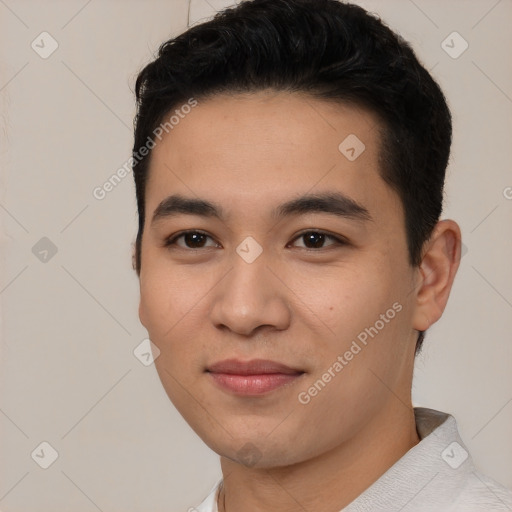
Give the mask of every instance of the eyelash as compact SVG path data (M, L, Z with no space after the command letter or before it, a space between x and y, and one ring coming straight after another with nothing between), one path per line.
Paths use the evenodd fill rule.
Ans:
M309 229L298 234L292 241L293 242L306 235L311 233L323 235L327 238L336 241L333 245L344 246L349 245L348 241L342 237L333 235L325 231ZM185 230L166 239L164 243L164 247L171 249L176 245L176 241L187 234L197 234L204 235L213 240L213 238L206 232L199 230ZM318 252L327 248L322 248L314 249L305 247L304 250L311 252ZM198 248L196 249L180 247L178 248L190 251L198 251L205 248Z

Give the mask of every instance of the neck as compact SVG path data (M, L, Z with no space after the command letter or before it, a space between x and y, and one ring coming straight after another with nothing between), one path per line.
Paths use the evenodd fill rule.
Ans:
M219 512L232 512L240 509L246 512L261 512L271 510L278 512L294 512L299 508L305 510L340 510L348 505L374 482L408 451L419 442L412 405L408 408L400 401L394 400L393 406L385 407L381 415L374 417L370 423L354 437L331 450L316 457L290 466L265 468L248 468L221 456L221 466L224 480L219 497L218 504Z

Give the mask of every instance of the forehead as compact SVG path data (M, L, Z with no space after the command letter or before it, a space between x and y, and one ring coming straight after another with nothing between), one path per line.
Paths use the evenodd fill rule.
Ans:
M316 99L304 94L269 91L255 93L217 96L201 101L166 132L152 151L151 163L146 191L147 214L151 214L163 197L176 193L208 199L224 205L227 212L231 211L250 210L253 216L265 205L274 207L287 199L310 192L331 190L340 192L373 209L385 208L388 202L397 202L394 194L380 176L378 164L380 137L378 118L369 111L359 107Z
M199 158L206 155L222 156L225 160L234 159L237 155L256 153L262 158L266 156L299 160L303 153L318 157L326 152L337 160L341 155L339 144L349 136L359 151L365 146L366 157L372 153L379 140L378 130L380 123L376 115L363 107L332 101L320 100L304 93L289 93L281 91L266 90L253 93L219 95L199 101L197 106L181 117L173 116L175 124L164 135L165 142L154 152L159 153L166 148L183 149L177 156L181 158ZM354 154L344 153L349 161L355 162ZM230 149L236 149L236 154L230 155ZM186 152L191 147L195 152Z

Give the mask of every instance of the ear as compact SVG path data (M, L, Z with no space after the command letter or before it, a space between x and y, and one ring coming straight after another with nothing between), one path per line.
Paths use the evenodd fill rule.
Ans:
M142 300L142 296L140 296L139 301L138 313L139 319L141 323L145 328L146 326L145 313L143 304ZM139 286L140 284L140 273L137 272L136 259L136 243L132 243L132 266L133 270L135 270L138 276L139 280Z
M136 245L134 242L132 245L132 269L136 271Z
M416 300L413 317L413 328L419 331L425 331L441 317L444 310L460 263L461 253L461 232L457 223L452 220L444 220L437 223L430 238L426 243L421 264L419 270L418 283L416 287Z

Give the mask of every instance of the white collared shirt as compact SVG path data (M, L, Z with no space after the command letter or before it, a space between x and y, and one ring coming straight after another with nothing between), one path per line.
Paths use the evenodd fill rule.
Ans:
M376 481L340 512L479 512L512 511L512 491L477 471L467 448L460 438L455 418L448 414L431 409L416 407L414 409L417 431L421 441L409 450ZM189 509L193 512L218 512L217 497L221 481L218 481L204 501L194 509Z

